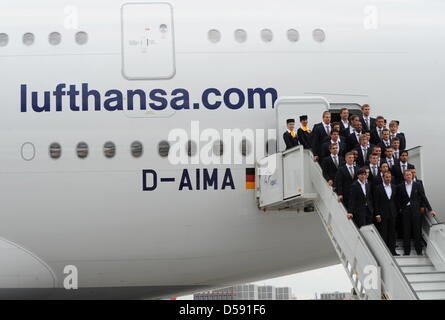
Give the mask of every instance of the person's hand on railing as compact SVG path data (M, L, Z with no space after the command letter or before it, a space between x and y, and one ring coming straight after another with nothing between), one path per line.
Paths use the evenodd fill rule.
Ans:
M313 158L314 162L318 161L319 157L318 156L314 156Z
M431 216L435 217L436 216L436 212L433 210L429 212Z
M341 195L337 197L338 202L341 202L343 200L343 196Z
M347 213L347 217L350 221L353 217L353 214L351 213Z
M379 223L383 222L382 221L382 219L380 215L376 216L376 221Z
M333 184L333 180L328 180L328 183L331 187Z

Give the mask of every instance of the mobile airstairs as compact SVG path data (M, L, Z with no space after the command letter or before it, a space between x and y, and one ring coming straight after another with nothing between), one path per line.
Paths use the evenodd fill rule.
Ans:
M331 241L351 281L359 299L394 299L403 300L434 299L445 299L445 226L429 215L424 215L423 228L423 236L426 246L423 257L416 255L393 257L374 226L365 226L358 230L353 222L346 218L346 210L324 178L320 166L312 160L312 153L299 146L284 152L278 152L258 161L256 167L256 196L259 208L270 214L278 212L288 211L297 215L313 207L314 214L318 214ZM338 101L332 104L323 97L317 96L301 96L297 97L282 97L275 102L276 118L276 138L278 150L284 150L284 144L281 135L285 128L286 118L296 118L300 115L308 115L309 119L321 119L322 112L345 106L351 109L360 107L360 101L345 103ZM410 149L410 162L416 166L418 178L422 178L421 147ZM400 246L397 253L402 253Z
M359 230L352 221L347 219L345 207L337 201L337 197L322 175L322 171L318 163L313 161L312 153L300 146L284 152L272 155L259 161L256 170L257 178L257 197L259 208L267 213L287 211L297 214L308 208L314 208L314 213L319 215L326 231L352 283L358 298L378 300L383 299L407 299L411 300L426 299L445 299L445 226L437 222L435 218L425 215L423 230L423 238L426 244L426 249L423 256L418 256L414 253L410 256L393 257L381 237L374 225L364 226ZM421 166L421 147L410 150L410 162L415 163L419 173Z

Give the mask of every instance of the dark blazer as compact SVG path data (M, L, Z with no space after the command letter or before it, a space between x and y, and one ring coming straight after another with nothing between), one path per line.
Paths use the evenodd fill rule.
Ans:
M393 171L393 167L398 163L399 163L400 160L393 158L393 166L391 167L390 168L391 173ZM388 165L389 165L388 161L386 157L385 157L381 159L382 163L388 163ZM393 176L394 178L394 175Z
M399 138L400 142L400 147L398 148L402 151L406 150L406 139L404 133L399 133L395 135L397 136L395 137Z
M327 140L329 141L323 143L321 148L321 152L320 156L324 159L326 157L330 155L329 146L330 148L331 143L331 139ZM346 152L346 144L342 143L344 142L339 142L339 155L343 157L345 156Z
M341 120L340 119L340 135L346 139L347 139L347 138L350 134L350 124L349 122L347 127L346 128Z
M396 182L396 184L400 184L400 183L404 182L404 177L402 173L402 166L400 161L399 161L393 166L392 170L391 170L395 178ZM415 169L415 166L409 163L407 165L407 169Z
M347 147L348 151L349 151L355 148L355 147L360 145L359 141L355 132L351 134L350 133L347 139Z
M392 218L396 218L398 213L397 206L396 200L397 202L397 188L395 184L391 184L392 192L391 198L389 200L387 195L382 180L382 182L375 186L374 191L374 200L375 216L380 215L383 219Z
M356 166L354 166L354 170L355 174L353 179L350 174L346 164L345 164L340 167L339 168L336 175L336 191L339 196L343 196L344 200L343 202L344 204L348 204L348 200L350 193L350 187L356 178L356 174L359 168Z
M371 164L368 164L369 170L370 168L370 173L368 179L368 181L373 185L371 186L375 186L379 178L381 178L380 171L379 167L377 165L377 174L375 177L372 172Z
M321 156L321 147L325 139L329 138L329 136L326 132L325 125L324 123L319 123L314 126L314 127L311 134L311 141L312 151L315 157L316 156Z
M340 156L338 158L339 162L339 167L337 167L336 166L331 156L331 154L323 159L322 164L323 175L326 180L327 181L331 180L335 182L336 177L338 169L340 167L345 164L344 158Z
M363 116L360 116L360 120L362 124L363 130L365 131L369 131L371 132L375 127L376 129L376 119L371 117L370 118L370 123L371 127L369 128L366 124L365 120L364 120Z
M385 155L386 148L387 148L385 144L381 139L380 142L377 144L380 148L381 146L382 154L383 155ZM391 145L390 143L389 146Z
M358 153L358 155L357 164L360 166L364 166L369 158L372 152L372 148L375 146L371 144L370 145L367 150L367 152L366 159L363 158L363 154L362 149L360 145L354 148Z
M283 138L285 142L286 146L286 150L287 150L296 146L298 146L298 137L296 133L295 132L295 137L294 139L290 133L291 132L286 131L283 135Z
M366 184L366 195L364 194L359 182L357 179L351 186L349 199L348 206L348 212L353 214L353 219L358 227L365 225L372 220L374 216L373 199L372 194L371 187L369 183Z
M397 186L397 201L398 209L406 213L408 212L414 216L420 216L420 207L425 206L429 212L432 209L428 200L421 185L417 182L413 182L412 190L411 193L411 197L409 197L406 191L405 182L402 183ZM410 202L410 206L406 205Z
M297 134L298 138L300 144L303 145L304 149L310 149L311 147L311 133L304 131L300 128L297 130Z
M378 128L376 126L375 128L371 130L371 137L370 142L375 145L379 145L382 140L381 139L379 136L378 132Z

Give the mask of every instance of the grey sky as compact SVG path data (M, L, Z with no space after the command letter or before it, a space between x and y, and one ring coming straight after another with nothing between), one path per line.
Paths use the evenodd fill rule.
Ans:
M293 295L300 299L313 299L317 293L333 292L337 291L342 292L350 292L352 287L349 279L347 276L343 266L339 264L334 266L309 271L292 275L276 278L254 282L254 284L261 285L271 285L279 287L284 287L288 286L292 288ZM177 300L189 299L193 299L192 295L180 297Z

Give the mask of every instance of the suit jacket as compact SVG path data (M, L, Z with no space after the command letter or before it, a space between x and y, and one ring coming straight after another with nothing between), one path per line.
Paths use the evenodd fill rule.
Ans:
M321 147L325 139L329 138L329 136L326 132L325 125L324 123L319 123L314 126L311 136L311 141L312 151L315 157L316 156L321 156Z
M348 206L348 212L353 214L353 219L357 226L360 227L366 224L367 220L371 220L371 216L374 216L373 200L370 183L366 183L366 195L364 194L359 181L357 180L351 185Z
M367 150L366 160L363 156L362 148L360 145L354 148L358 153L358 155L357 164L360 166L364 166L369 158L372 152L372 148L374 147L371 143Z
M329 148L331 144L331 139L327 140L329 141L323 143L322 145L321 152L320 156L324 159L326 157L330 155L330 151ZM342 157L344 157L346 153L346 144L342 143L344 142L339 142L339 150L338 154Z
M403 214L410 214L414 216L420 216L420 206L425 206L430 212L432 209L422 187L419 182L413 182L412 187L411 196L409 197L406 190L405 182L398 185L397 194L397 201L398 209L402 211ZM408 202L410 204L408 207Z
M375 176L373 175L373 171L371 167L372 165L369 164L370 173L368 179L372 186L375 186L379 178L381 178L380 171L379 167L377 165L377 175Z
M311 133L304 131L300 128L297 130L297 134L298 138L300 144L303 145L304 149L310 149L311 147Z
M397 188L395 184L391 184L392 191L391 198L388 198L387 194L384 187L383 182L375 186L374 191L374 200L375 216L380 215L384 219L392 218L396 218L398 212L397 207Z
M393 166L392 170L391 170L396 180L396 183L399 184L403 182L404 182L404 177L402 171L402 165L400 161L399 161ZM415 166L409 163L407 165L407 169L415 169Z
M406 150L406 139L404 133L397 133L396 136L400 141L400 145L399 149L402 151Z
M293 138L290 132L287 131L283 134L283 138L285 142L286 146L286 150L287 150L296 146L298 146L298 137L296 133L295 134L295 138Z
M347 139L347 147L348 151L349 151L355 148L355 147L360 145L360 144L355 131L353 132L355 133L350 134Z
M338 168L335 164L331 156L331 154L323 159L322 164L323 175L327 182L328 181L330 180L334 181L334 187L335 185L335 181L338 169L339 168L345 163L344 158L340 156L338 157L339 163L339 164Z
M371 130L371 138L370 142L375 145L379 145L382 140L381 139L378 133L378 128L376 127Z
M383 155L385 155L386 148L387 148L385 144L381 139L380 142L377 144L380 148L381 146L382 154ZM390 147L390 144L389 145Z
M338 168L338 169L335 182L336 182L336 191L339 196L344 196L342 197L346 200L346 204L349 197L350 193L350 188L352 184L356 178L356 174L359 168L356 166L354 166L354 178L352 178L346 164L345 164Z
M360 120L362 124L363 130L365 131L369 131L371 132L376 126L376 119L371 117L369 117L370 121L370 125L371 127L369 128L366 123L363 117L364 116L360 116Z
M390 170L393 174L393 169L396 164L400 162L398 159L393 158L393 164L391 168L390 166ZM381 159L382 163L388 163L388 167L389 165L388 161L386 157L385 157ZM393 176L394 178L394 173Z
M340 135L346 139L347 139L350 134L350 125L349 122L347 127L345 127L342 121L340 119Z

